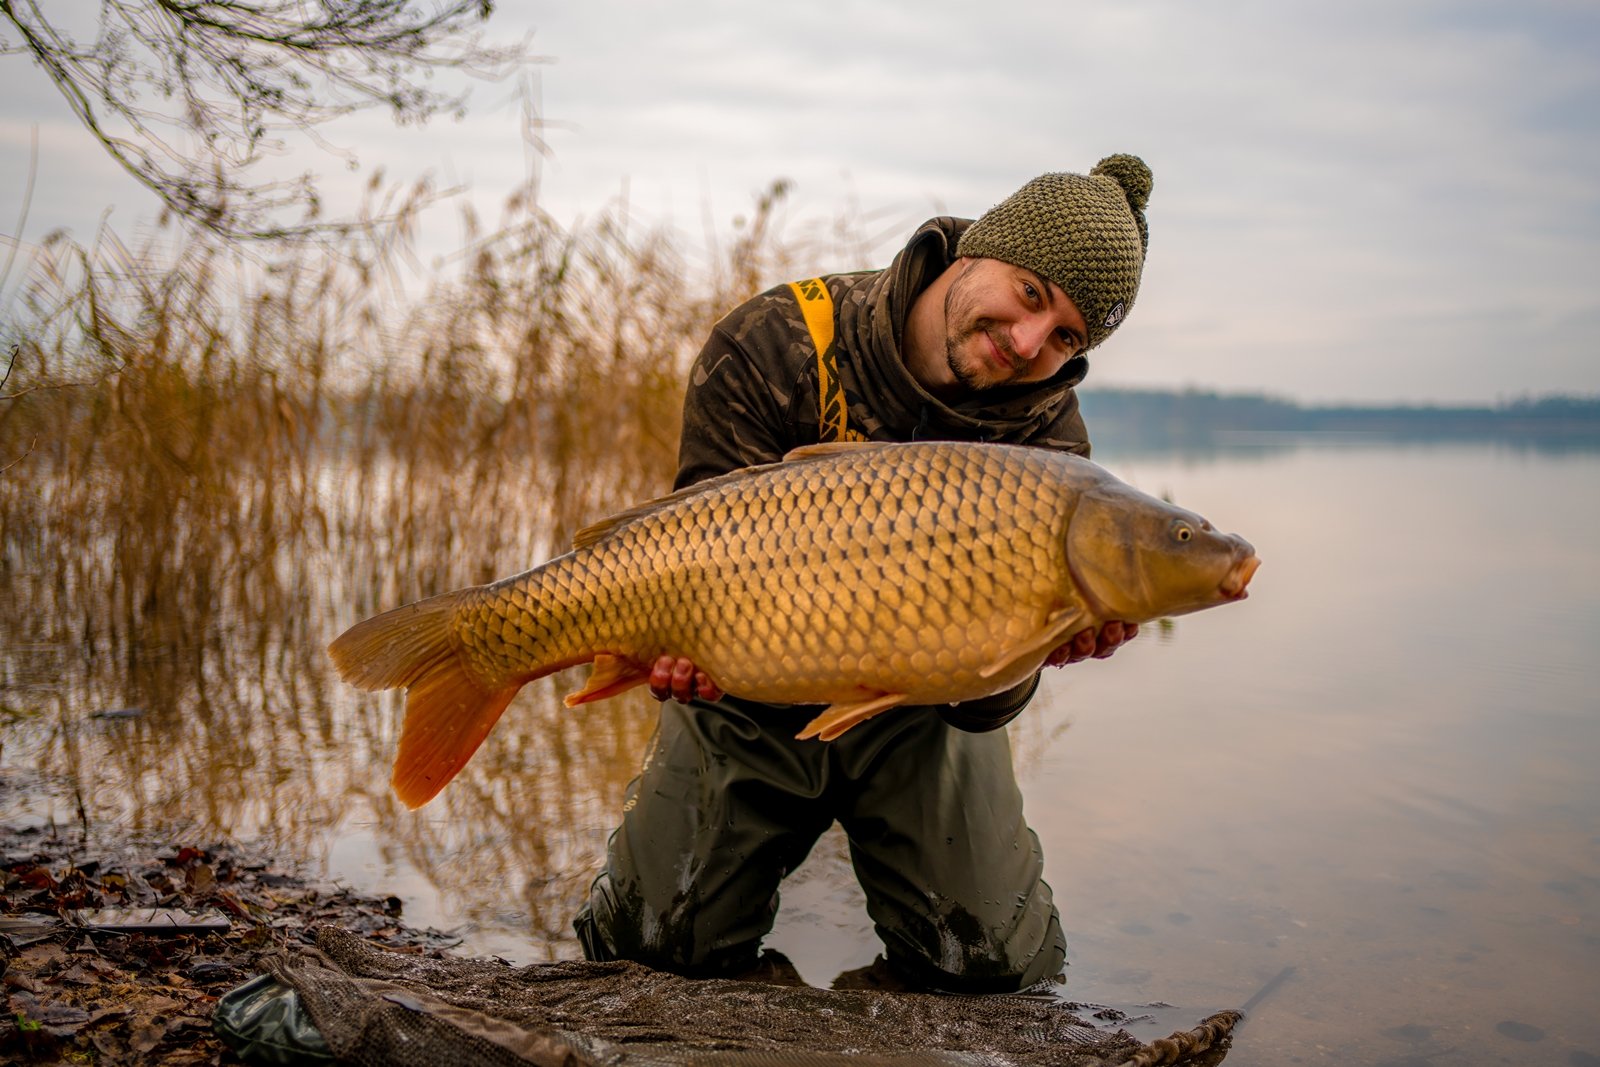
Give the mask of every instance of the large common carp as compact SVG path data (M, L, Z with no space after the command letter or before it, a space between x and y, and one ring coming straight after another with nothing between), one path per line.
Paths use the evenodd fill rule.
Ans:
M427 802L464 766L522 685L555 671L593 660L586 686L565 698L568 706L605 698L647 681L652 663L664 653L689 658L727 693L765 702L828 705L799 735L827 740L896 705L958 702L1002 691L1034 674L1052 650L1077 631L1115 619L1137 623L1242 599L1258 562L1248 542L1216 531L1198 515L1138 492L1086 459L1042 449L989 443L823 444L797 450L780 463L734 472L621 513L578 534L573 551L515 577L426 599L360 622L335 640L329 651L343 679L365 689L407 688L406 715L392 781L398 797L412 808Z

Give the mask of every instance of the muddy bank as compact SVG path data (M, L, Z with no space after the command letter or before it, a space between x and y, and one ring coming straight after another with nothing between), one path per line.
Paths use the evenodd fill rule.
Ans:
M0 982L7 1004L0 1026L0 1063L240 1064L210 1028L216 999L258 972L262 955L309 942L313 923L330 923L390 948L438 956L456 941L435 931L414 929L403 923L399 898L366 897L338 886L312 881L265 856L234 844L125 838L114 841L85 840L80 834L0 827Z

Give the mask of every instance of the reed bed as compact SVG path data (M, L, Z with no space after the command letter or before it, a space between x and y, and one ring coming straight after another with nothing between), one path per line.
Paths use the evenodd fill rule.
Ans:
M331 676L322 648L346 624L394 604L517 572L558 552L578 527L671 485L685 371L718 313L789 274L797 249L773 236L782 190L776 186L711 263L696 263L669 232L639 230L620 208L577 228L560 227L520 195L490 233L464 215L465 241L447 271L412 296L397 282L400 254L363 245L244 255L200 238L161 232L135 251L107 233L86 249L59 237L42 248L3 328L12 368L0 396L0 679L1 767L32 778L12 817L259 838L316 865L358 824L377 850L401 855L476 919L507 908L503 886L524 886L514 908L550 955L572 952L568 923L653 725L646 701L611 701L576 714L560 707L553 682L530 687L464 774L422 817L399 810L386 788L399 720L399 700L354 693Z

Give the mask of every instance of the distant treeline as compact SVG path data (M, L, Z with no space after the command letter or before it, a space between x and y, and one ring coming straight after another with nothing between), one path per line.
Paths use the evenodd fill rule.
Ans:
M1083 412L1095 444L1156 446L1190 444L1222 444L1249 437L1288 434L1352 434L1399 440L1528 440L1584 446L1600 443L1600 397L1556 396L1510 400L1491 406L1398 405L1394 406L1308 406L1260 394L1224 394L1199 390L1178 391L1088 387L1079 390Z

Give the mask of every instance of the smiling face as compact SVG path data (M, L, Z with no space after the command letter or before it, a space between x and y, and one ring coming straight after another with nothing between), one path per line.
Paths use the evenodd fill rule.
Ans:
M991 258L958 258L918 301L908 338L907 364L924 388L946 400L998 386L1042 382L1052 377L1084 347L1087 330L1081 313L1061 289L1033 271ZM922 333L917 328L920 313Z

